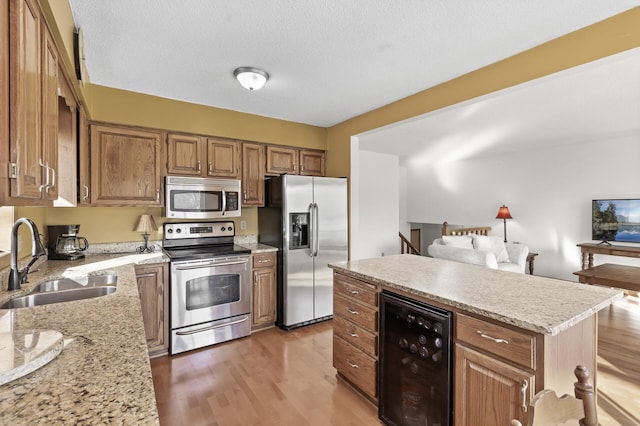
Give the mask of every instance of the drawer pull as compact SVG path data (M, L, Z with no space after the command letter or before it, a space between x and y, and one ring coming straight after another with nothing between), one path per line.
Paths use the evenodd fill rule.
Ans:
M359 294L359 291L352 289L348 289L348 291L350 294L357 295Z
M359 368L359 366L358 365L353 363L349 360L347 358L346 363L352 368Z
M527 411L526 396L526 392L528 387L528 383L527 380L523 380L520 392L521 392L521 408L524 413L528 412Z
M262 259L257 261L259 262L257 263L268 263L271 261L267 259Z
M352 314L354 315L358 315L359 313L359 312L354 310L350 307L347 307L347 311Z
M354 338L358 338L359 337L357 333L348 332L349 335Z
M483 332L478 330L477 333L478 335L479 333L480 337L491 340L496 343L499 344L509 344L508 340L507 340L500 338L495 338L486 334Z

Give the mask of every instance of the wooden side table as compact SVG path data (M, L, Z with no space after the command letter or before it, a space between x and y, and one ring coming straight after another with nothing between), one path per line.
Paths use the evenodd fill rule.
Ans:
M534 264L535 258L538 254L539 253L529 252L526 260L528 264L529 274L532 275L533 275L534 268Z

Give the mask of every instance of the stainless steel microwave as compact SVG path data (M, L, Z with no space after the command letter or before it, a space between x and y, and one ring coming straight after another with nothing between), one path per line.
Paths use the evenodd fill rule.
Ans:
M170 218L193 219L211 219L235 217L241 216L241 184L240 180L183 177L173 176L166 176L165 185L165 217Z

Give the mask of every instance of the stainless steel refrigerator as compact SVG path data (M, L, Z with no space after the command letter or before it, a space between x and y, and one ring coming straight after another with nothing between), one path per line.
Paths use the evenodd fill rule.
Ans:
M265 189L266 207L258 208L259 242L278 247L277 325L285 329L291 328L331 318L333 314L333 286L332 271L327 264L347 260L348 255L347 178L337 178L285 175L267 180Z

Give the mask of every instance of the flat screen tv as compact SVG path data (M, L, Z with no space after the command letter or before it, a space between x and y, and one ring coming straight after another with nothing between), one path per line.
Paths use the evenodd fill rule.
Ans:
M640 243L640 199L603 199L592 201L592 239L604 242L625 242Z

